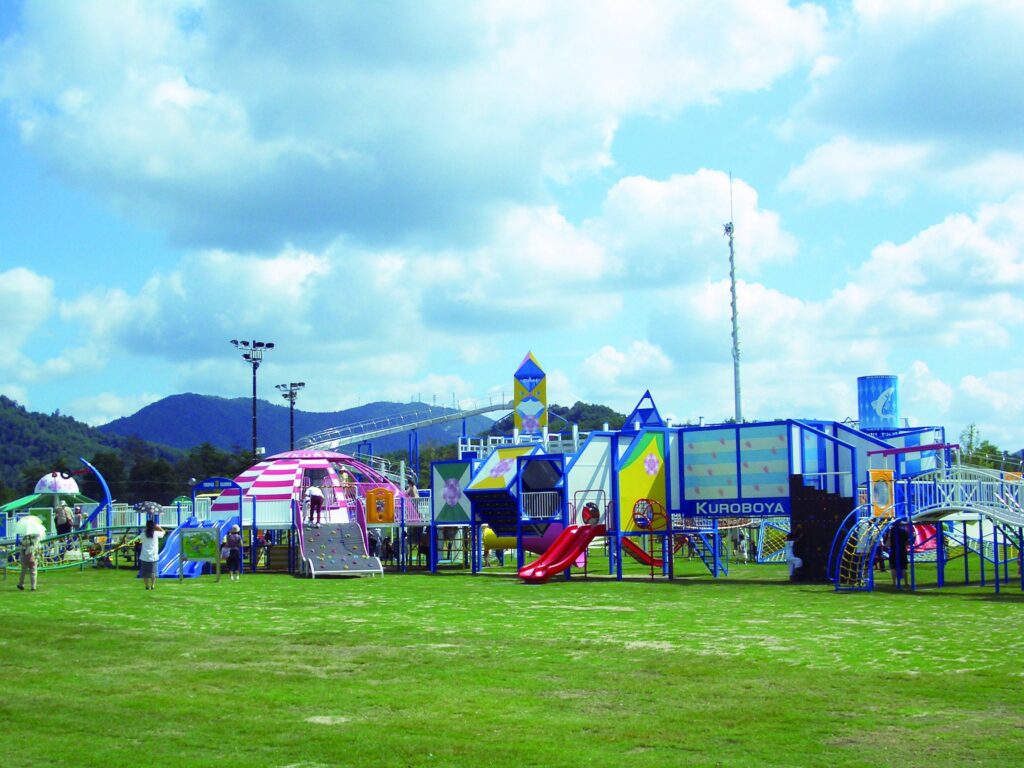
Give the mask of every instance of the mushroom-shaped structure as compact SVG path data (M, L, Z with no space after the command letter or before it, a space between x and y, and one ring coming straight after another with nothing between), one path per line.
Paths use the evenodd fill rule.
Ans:
M54 494L75 496L80 493L79 487L73 476L65 472L53 471L39 479L35 486L34 493L39 494Z

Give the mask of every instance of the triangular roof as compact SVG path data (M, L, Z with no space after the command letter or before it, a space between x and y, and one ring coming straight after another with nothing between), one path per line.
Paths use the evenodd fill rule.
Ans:
M637 423L640 429L648 427L665 427L664 423L649 391L647 389L633 410L627 418L623 427L622 432L638 432Z
M519 380L530 378L535 379L543 378L545 374L536 359L532 354L532 352L528 352L521 363L515 374L515 378Z

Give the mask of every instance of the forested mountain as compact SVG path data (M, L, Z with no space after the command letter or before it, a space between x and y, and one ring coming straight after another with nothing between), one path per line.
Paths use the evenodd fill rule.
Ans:
M108 435L70 417L56 413L49 415L31 412L6 396L0 395L0 495L8 498L29 493L41 475L53 470L75 470L83 468L79 456L90 460L104 452L123 453L146 460L175 458L181 454L169 448L118 435Z
M167 503L175 496L188 493L191 479L220 475L232 477L251 464L251 399L228 399L190 394L167 397L130 416L95 429L66 415L33 413L8 398L0 395L0 501L30 493L40 476L52 470L81 471L80 456L93 463L103 474L115 499L129 503L149 499ZM403 414L410 418L443 413L450 409L416 403L401 404L380 402L332 413L295 412L296 437L326 428ZM621 426L624 416L604 406L578 403L571 407L550 406L552 431L569 431L574 423L584 431L599 429L607 422L613 429ZM288 450L289 408L258 400L259 443L270 454ZM430 459L451 458L462 427L461 419L419 430L423 478ZM400 456L409 447L406 433L372 441L374 454ZM470 435L510 432L510 418L497 425L488 417L473 417L465 427ZM101 492L91 474L78 475L82 492L99 499Z
M8 397L0 396L0 502L30 493L38 479L52 470L82 471L81 457L93 463L105 477L116 500L127 502L154 500L166 503L173 497L189 492L191 479L220 475L233 477L255 461L251 454L251 399L229 399L189 394L168 397L132 415L96 429L61 414L32 413ZM335 413L311 413L295 410L296 437L321 429L400 414L444 413L449 410L421 404L374 403ZM271 454L289 449L289 408L258 400L259 443ZM462 420L420 429L419 443L427 457L456 443L462 429ZM405 451L409 446L406 433L373 441L373 452ZM97 499L102 493L90 472L77 476L83 493ZM494 423L487 417L473 417L466 426L469 434L480 434Z
M252 450L252 400L248 398L229 399L189 393L167 397L142 409L132 416L116 420L98 428L104 433L131 436L179 448L189 448L206 443L223 450ZM449 413L451 409L417 403L376 402L336 412L309 412L296 408L294 414L296 439L321 430L369 420L405 415L411 418ZM289 407L257 399L258 445L269 455L289 450ZM462 421L459 420L419 429L420 445L455 443L462 431ZM378 454L408 448L408 438L405 433L373 440L373 451ZM484 416L470 418L467 427L468 434L478 434L489 429L494 421Z

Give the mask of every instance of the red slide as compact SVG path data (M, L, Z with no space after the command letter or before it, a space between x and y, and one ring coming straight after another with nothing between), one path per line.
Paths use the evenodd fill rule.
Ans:
M544 554L532 563L525 566L519 570L519 577L524 581L531 583L545 583L553 576L567 569L584 552L593 539L606 533L605 525L586 526L574 525L565 528Z
M624 551L642 564L659 568L663 565L662 559L653 557L651 554L628 538L624 537L622 540Z

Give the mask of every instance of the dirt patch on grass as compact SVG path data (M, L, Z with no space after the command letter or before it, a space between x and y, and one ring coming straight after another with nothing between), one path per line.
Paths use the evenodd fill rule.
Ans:
M334 726L341 725L351 722L351 718L341 715L318 715L305 718L305 722L320 725Z
M638 650L673 651L678 649L679 645L666 641L640 640L635 641L628 641L624 643L624 647L628 650Z

